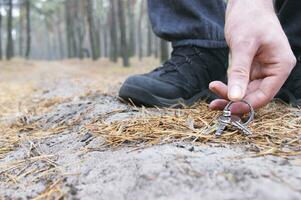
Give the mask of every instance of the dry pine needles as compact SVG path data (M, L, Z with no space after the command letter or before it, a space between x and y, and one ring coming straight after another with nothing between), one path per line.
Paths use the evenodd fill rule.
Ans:
M160 114L156 115L145 112L143 116L139 115L134 118L121 121L117 121L110 123L106 123L103 121L92 124L86 126L91 132L104 138L106 145L116 148L126 145L134 146L140 144L154 145L179 141L193 142L195 145L207 143L218 143L236 145L243 145L249 150L253 152L258 156L268 155L285 156L292 156L301 155L301 121L300 110L289 107L280 103L273 102L265 108L260 110L256 115L255 121L249 126L254 134L251 136L245 136L235 131L228 130L222 137L215 137L213 133L206 134L207 130L216 122L215 120L219 113L210 111L207 104L201 103L193 107L180 110L173 109L159 110Z

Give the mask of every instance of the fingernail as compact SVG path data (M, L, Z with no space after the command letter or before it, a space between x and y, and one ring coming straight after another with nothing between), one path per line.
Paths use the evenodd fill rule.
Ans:
M229 99L232 100L241 100L243 98L242 95L242 90L240 86L238 85L233 85L230 89L229 95Z
M209 105L209 108L213 110L216 110L218 105L217 102L217 100L213 100Z

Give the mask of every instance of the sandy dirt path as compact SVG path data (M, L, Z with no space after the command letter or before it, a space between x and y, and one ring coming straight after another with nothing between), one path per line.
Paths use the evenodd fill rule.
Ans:
M11 63L0 63L0 199L136 199L260 199L296 200L301 199L301 157L296 156L289 158L268 155L260 157L255 157L241 145L212 144L196 145L190 142L183 142L179 141L171 143L151 146L134 145L126 145L120 148L114 149L104 145L105 141L101 136L93 134L83 127L96 119L108 123L122 120L138 116L145 111L122 103L117 99L116 95L122 82L129 74L140 73L149 70L158 63L150 59L142 62L134 61L134 67L126 69L117 66L104 60L94 63L88 61L34 62L15 61ZM162 114L157 109L147 109L154 115Z

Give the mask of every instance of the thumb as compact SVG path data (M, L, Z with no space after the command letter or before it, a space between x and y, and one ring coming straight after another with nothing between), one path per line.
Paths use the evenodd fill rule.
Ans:
M229 69L228 70L228 96L229 100L236 101L242 100L244 97L249 83L251 66L257 50L255 47L254 43L249 41L244 41L242 42L237 42L236 44L230 45L231 55L231 64Z

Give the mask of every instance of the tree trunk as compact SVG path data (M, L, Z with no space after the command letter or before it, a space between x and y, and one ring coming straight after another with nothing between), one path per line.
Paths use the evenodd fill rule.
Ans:
M66 23L66 34L67 42L68 56L69 58L73 58L76 57L76 42L74 26L74 17L75 17L74 13L76 12L74 3L76 3L75 1L71 0L66 0L65 3L65 9L66 19L65 17Z
M2 47L2 13L0 12L0 60L4 59L3 58ZM0 11L2 9L1 3L0 5Z
M120 33L121 55L123 59L123 66L128 67L129 65L129 53L127 41L126 32L126 24L124 10L124 4L122 0L118 0L118 9L119 23Z
M109 44L109 40L108 42L109 38L109 33L108 29L109 25L106 23L103 30L104 32L104 40L103 38L104 42L104 55L106 58L109 57L109 46L108 48Z
M29 7L31 7L30 0L26 0L26 23L27 21L26 30L27 35L26 42L26 51L25 56L28 60L29 59L31 48L31 20L30 16L31 12L31 8Z
M154 37L154 54L156 59L160 58L159 57L159 48L160 50L159 46L160 40L158 37Z
M48 60L51 60L52 55L51 54L52 44L50 40L50 32L48 24L47 18L45 18L45 38L47 46L46 49L46 57L44 57Z
M103 43L102 45L103 40L102 38L102 34L101 30L103 29L102 25L101 20L98 16L96 20L97 22L96 31L96 35L98 39L98 43L99 57L102 57L102 53L103 53L102 51L102 47Z
M152 54L153 45L152 36L153 38L152 34L152 30L151 25L148 19L148 24L147 28L148 26L147 33L147 55L149 58Z
M24 17L25 15L24 10L24 6L23 2L20 2L20 12L19 19L18 34L19 44L18 48L19 52L18 53L20 57L23 57L24 49L23 43L24 43L23 33L24 31Z
M160 41L160 46L161 54L160 58L161 62L164 62L168 60L169 56L168 53L169 55L168 51L169 53L168 48L168 42L162 39Z
M7 42L6 53L6 57L9 61L14 55L13 43L12 32L12 24L13 18L12 14L13 8L12 0L10 0L8 1L9 9L8 7L7 22Z
M114 62L117 62L118 56L118 51L117 36L116 21L117 23L116 16L116 2L115 0L111 0L110 7L111 5L110 12L109 20L110 30L110 39L111 37L110 43L111 45L110 50L111 48L110 56L110 60Z
M81 59L83 59L87 53L88 50L84 48L84 41L86 33L85 24L86 26L86 16L88 12L87 11L87 3L90 3L85 0L76 0L78 1L73 1L74 5L74 11L73 16L74 14L73 21L74 21L73 25L75 45L75 55Z
M59 8L58 13L58 25L57 29L58 41L59 45L58 43L60 55L60 59L63 59L65 57L64 44L63 35L62 37L61 22L63 17L62 16L62 10L63 9Z
M67 46L68 58L71 58L72 57L71 40L71 19L69 7L70 4L68 0L66 0L65 3L65 19L66 23L65 24L66 32Z
M127 10L128 14L129 28L129 32L128 30L129 36L129 54L130 56L134 56L135 54L135 21L134 15L135 3L137 1L133 0L127 0Z
M87 15L89 27L89 36L91 49L92 55L93 60L97 60L100 56L100 42L99 33L96 29L95 23L94 14L93 0L87 0Z
M143 43L142 28L143 19L144 9L144 1L141 1L140 10L139 18L138 23L138 41L139 53L138 51L139 59L141 60L143 56Z

